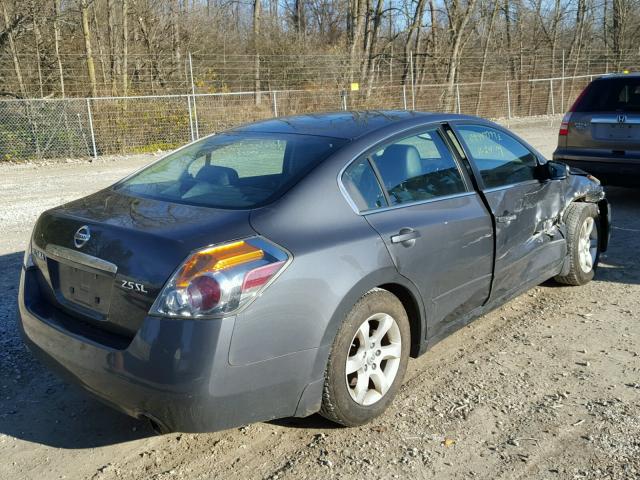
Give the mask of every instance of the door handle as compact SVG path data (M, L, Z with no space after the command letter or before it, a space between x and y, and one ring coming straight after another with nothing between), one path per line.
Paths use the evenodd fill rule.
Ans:
M420 233L417 231L410 228L402 228L399 233L391 236L391 243L400 243L406 246L412 246L415 242L416 239L420 237Z
M513 214L506 214L508 215L498 216L496 217L496 221L499 223L509 223L517 219L517 215Z

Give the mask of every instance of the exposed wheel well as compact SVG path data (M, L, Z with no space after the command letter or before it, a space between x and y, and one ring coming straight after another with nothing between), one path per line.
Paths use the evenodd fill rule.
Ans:
M421 339L423 337L421 316L419 307L415 298L411 291L402 285L393 283L381 284L377 287L388 291L395 295L401 302L407 314L410 323L411 343L411 347L410 356L414 358L418 357L420 353Z

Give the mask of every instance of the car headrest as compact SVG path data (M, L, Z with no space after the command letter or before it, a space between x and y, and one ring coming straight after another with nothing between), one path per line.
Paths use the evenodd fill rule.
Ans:
M212 165L204 165L198 172L195 177L198 182L204 182L215 185L230 185L236 183L238 179L238 172L232 168Z
M387 188L391 188L395 187L407 179L418 176L422 174L422 164L420 155L416 147L412 145L395 144L386 147L383 154L376 162L378 168Z

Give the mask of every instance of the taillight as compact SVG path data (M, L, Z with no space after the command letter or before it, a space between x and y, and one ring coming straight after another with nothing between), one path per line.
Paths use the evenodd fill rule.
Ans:
M567 112L564 116L561 122L559 131L559 135L562 136L567 136L569 131L569 123L571 116L571 112Z
M268 285L288 264L291 257L286 251L259 236L247 239L213 246L193 252L174 273L167 283L151 308L150 314L173 317L194 318L211 318L234 312L245 306L263 291Z

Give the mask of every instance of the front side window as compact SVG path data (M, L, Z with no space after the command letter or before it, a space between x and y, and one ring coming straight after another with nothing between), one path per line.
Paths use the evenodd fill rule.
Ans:
M416 135L408 137L388 145L372 154L371 159L375 164L387 192L392 205L433 199L439 197L462 193L466 191L465 183L451 152L436 127Z
M513 137L499 130L480 125L462 125L457 127L457 131L466 145L467 149L479 171L486 188L495 188L536 179L537 157L527 148Z
M253 208L278 198L318 164L341 147L346 140L315 136L237 132L217 135L203 139L175 152L116 185L116 189L127 194L173 202L228 209Z

